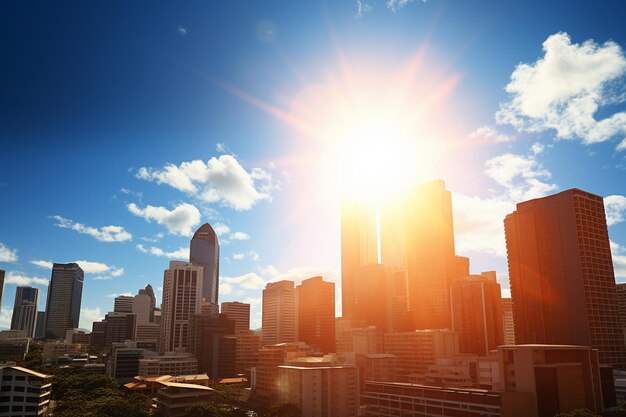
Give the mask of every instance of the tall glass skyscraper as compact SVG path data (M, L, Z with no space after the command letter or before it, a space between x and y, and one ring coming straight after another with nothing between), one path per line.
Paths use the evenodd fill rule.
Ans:
M205 223L196 231L190 243L190 252L189 261L194 265L204 267L202 289L202 297L205 303L211 303L211 310L217 313L219 310L218 300L219 256L219 245L217 236L210 224Z
M50 339L61 338L65 337L66 330L79 327L79 322L84 273L78 264L74 263L62 264L54 263L48 293L46 307L46 314L45 337Z

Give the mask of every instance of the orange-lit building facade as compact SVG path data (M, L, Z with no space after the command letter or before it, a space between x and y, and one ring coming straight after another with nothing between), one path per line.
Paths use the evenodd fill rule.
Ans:
M298 312L298 335L299 341L303 342L310 346L318 348L321 352L326 353L335 352L335 283L323 281L322 276L317 276L303 281L296 289Z
M576 189L571 189L548 197L531 200L517 205L517 210L506 217L504 222L508 257L508 264L513 304L516 344L534 343L565 344L588 346L598 349L601 363L615 365L622 368L626 365L624 343L619 318L615 280L603 201L602 197Z
M479 275L471 275L455 281L450 290L453 330L459 334L459 353L472 353L480 356L487 355L489 351L494 349L499 345L503 344L503 333L500 286L497 282L495 272L489 272Z

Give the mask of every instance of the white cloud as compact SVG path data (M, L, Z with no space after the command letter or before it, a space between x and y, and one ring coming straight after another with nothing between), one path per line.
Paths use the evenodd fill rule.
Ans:
M233 260L241 260L245 258L245 254L243 253L236 253L232 255Z
M189 254L189 249L184 247L180 247L180 248L176 250L171 252L167 252L160 248L154 246L147 248L143 245L139 244L135 248L141 252L161 257L172 259L176 258L177 259L184 259L188 258Z
M250 237L247 233L238 231L239 232L235 232L230 235L230 239L235 240L243 241L244 240L248 240Z
M533 154L537 155L541 154L545 150L545 146L542 144L538 142L536 142L531 146L531 150L533 153Z
M177 32L182 36L186 36L188 32L188 28L184 27L180 25L178 25L177 28Z
M617 43L610 41L600 45L589 39L581 44L572 43L569 34L561 32L548 37L543 44L544 56L530 64L520 63L516 67L505 90L512 95L510 101L502 104L496 115L496 121L500 124L510 124L519 131L536 132L555 130L558 139L579 139L586 144L601 142L616 138L623 139L617 149L626 149L626 112L617 112L598 120L595 116L600 108L626 101L626 93L619 81L626 73L626 60L622 49Z
M395 12L401 9L409 3L413 2L415 0L387 0L386 3L387 8ZM422 3L426 3L426 0L421 0Z
M124 273L124 268L118 268L114 266L110 266L104 263L84 260L76 260L69 263L77 263L85 273L102 275L103 274L108 276L108 278L102 277L97 277L93 279L109 279L113 277L121 277ZM44 269L53 269L53 261L37 260L32 260L30 263Z
M80 320L79 324L80 328L85 329L91 330L93 326L93 322L100 321L104 318L99 307L94 308L81 308L80 315Z
M11 249L0 242L0 262L16 262L18 259L17 250L13 249Z
M626 220L626 197L619 195L612 195L604 198L605 212L606 210L607 225L610 226L622 222Z
M248 255L254 262L258 262L260 260L260 256L259 255L256 251L252 250L250 250L248 254Z
M123 293L113 293L105 295L106 298L115 298L121 296L130 296L134 295L130 292L125 292Z
M499 143L510 142L516 138L513 136L504 134L499 132L494 128L490 126L484 125L472 132L468 135L470 138L484 140L482 141Z
M265 280L255 273L251 272L237 277L221 277L221 281L230 284L235 284L245 289L260 289L264 287L266 283Z
M265 267L261 266L256 267L261 275L267 277L272 277L276 276L280 274L276 267L273 266L273 265L269 265Z
M162 233L158 233L151 237L142 237L140 238L141 240L146 242L155 243L161 240L164 236L164 234Z
M260 168L253 168L250 172L246 171L233 155L222 155L210 159L206 163L200 160L196 160L189 162L182 162L179 166L172 164L168 164L161 170L143 167L139 169L136 176L141 179L168 185L208 203L219 203L239 211L251 209L258 201L271 199L271 192L277 187L273 185L271 174Z
M357 11L355 15L355 19L359 19L361 18L367 13L371 12L374 8L369 4L367 3L363 0L356 0Z
M143 209L139 208L136 204L132 203L128 205L128 210L133 214L144 219L149 222L153 220L162 225L166 226L170 234L177 234L183 236L192 236L194 226L200 223L200 212L195 206L186 203L182 203L174 208L173 210L169 210L165 207L147 206Z
M225 143L216 143L216 151L220 153L225 153L226 151L226 147Z
M104 242L122 242L132 240L132 235L121 226L117 226L111 225L98 228L84 225L62 217L58 215L50 216L58 222L55 225L61 228L67 228L82 234L86 234L95 238L96 240Z
M544 196L549 192L556 189L556 185L541 181L541 179L548 179L551 175L549 171L543 168L533 155L528 157L507 153L493 158L487 161L485 165L486 167L485 174L490 177L500 185L505 188L510 198L516 201L523 201Z
M12 315L13 307L11 306L3 306L0 312L0 329L9 329L10 327Z
M626 278L626 248L625 248L613 241L610 241L613 262L615 274L616 278Z
M294 281L296 285L299 285L303 280L317 276L323 276L324 281L337 282L338 284L339 275L334 268L324 267L297 267L289 269L287 272L277 274L270 279L270 282L274 282L284 280Z
M220 295L229 295L233 293L233 289L231 284L220 282L218 289L219 296Z
M221 223L218 223L213 226L213 228L214 230L217 235L220 236L230 233L230 229L228 226Z
M49 280L45 278L37 277L30 277L20 272L9 271L5 278L5 284L12 284L22 286L37 285L46 286L49 284Z
M518 155L508 153L494 157L485 163L485 174L496 182L501 188L500 192L491 197L486 198L467 196L458 192L454 194L454 211L456 246L459 253L474 251L482 252L498 256L506 256L506 251L503 222L506 215L514 211L516 203L535 198L543 197L557 188L556 184L545 182L551 176L550 172L543 167L536 158L537 154L531 148L532 154L528 156Z

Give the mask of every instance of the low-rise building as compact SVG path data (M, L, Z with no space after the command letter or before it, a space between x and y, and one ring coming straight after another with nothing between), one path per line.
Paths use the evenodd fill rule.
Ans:
M135 375L147 377L149 376L168 375L174 376L196 374L198 366L198 361L192 354L184 353L169 353L161 355L153 355L138 360L138 370Z
M0 417L14 417L43 416L48 414L48 408L50 400L51 382L52 376L36 372L22 367L14 366L0 366Z
M157 393L157 408L156 415L159 417L188 417L187 409L196 404L206 402L210 400L213 394L213 389L209 387L200 385L166 381L160 381Z

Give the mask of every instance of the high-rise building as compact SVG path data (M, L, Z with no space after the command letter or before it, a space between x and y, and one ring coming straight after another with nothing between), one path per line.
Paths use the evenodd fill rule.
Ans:
M381 264L370 264L359 268L357 274L359 279L357 288L355 289L356 301L354 307L353 316L357 321L361 321L366 326L375 326L383 333L389 332L392 326L393 288L393 272L391 268Z
M132 298L132 303L131 312L137 315L137 323L142 325L150 323L153 321L154 313L153 299L142 289L139 293Z
M536 343L590 346L599 350L600 362L624 368L626 364L626 355L619 317L614 273L604 207L602 197L577 189L572 189L553 195L519 203L516 211L508 215L504 221L513 308L516 344Z
M5 281L5 270L0 269L0 309L1 311L2 305L3 297Z
M449 291L457 270L457 260L455 256L451 193L446 188L443 180L434 180L415 188L408 194L404 209L404 238L406 254L406 265L409 308L415 329L443 329L452 327Z
M240 331L236 331L236 374L243 374L249 377L251 373L251 369L257 365L258 359L258 350L262 347L260 334L252 330L242 330Z
M459 336L459 353L472 353L480 356L487 355L489 351L495 349L499 345L503 344L503 333L500 284L496 282L496 272L485 272L480 275L470 275L454 281L450 291L453 329Z
M503 343L506 345L515 345L514 317L513 319L513 303L511 298L501 298L502 315L503 331Z
M202 313L202 302L204 267L185 262L171 261L169 269L164 271L162 312L161 333L162 351L185 351L189 340L190 320L193 315Z
M138 295L147 295L150 299L150 313L149 322L154 323L155 321L154 315L156 307L156 296L152 287L149 283L145 288L138 291Z
M39 296L39 291L37 288L22 286L16 287L15 299L11 323L11 330L24 330L27 337L33 337L34 336Z
M47 296L46 313L45 338L56 339L65 338L66 329L79 328L80 307L81 303L84 275L83 271L78 264L74 263L62 264L54 262Z
M133 296L127 295L121 295L114 298L114 312L119 313L132 313L133 301Z
M202 297L205 303L210 303L211 312L216 314L219 310L218 299L219 271L219 244L217 236L210 224L205 223L196 231L190 242L190 249L189 262L194 265L203 267Z
M296 289L298 312L298 340L310 346L318 348L321 352L326 353L335 352L335 283L323 281L322 276L318 276L304 280Z
M358 276L359 269L363 265L378 264L377 211L374 205L343 195L341 205L341 272L342 294L342 317L353 316L357 300Z
M250 304L238 302L222 302L221 307L221 313L227 317L235 322L235 330L236 332L250 329Z
M235 321L222 314L216 316L212 314L197 314L192 317L191 324L190 338L188 347L190 352L195 356L198 361L198 372L203 373L207 373L210 378L217 379L232 377L236 377L236 350Z
M293 281L284 280L278 282L268 283L262 294L262 341L264 345L270 345L279 343L296 342L298 337L297 332L297 303L296 292Z
M45 311L38 311L36 317L35 332L34 337L37 338L43 338L45 335L45 321L46 323L45 315Z

